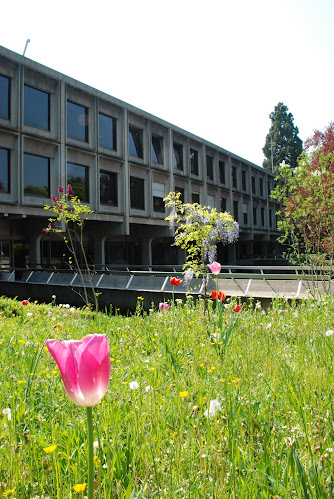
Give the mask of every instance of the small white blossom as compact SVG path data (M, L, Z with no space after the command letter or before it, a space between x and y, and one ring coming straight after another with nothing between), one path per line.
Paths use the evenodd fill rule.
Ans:
M148 392L152 391L153 390L152 386L148 385L145 387L145 391Z
M32 317L33 315L33 313L29 312L27 313L27 317Z
M209 409L204 412L204 416L209 417L211 418L215 416L217 412L221 409L221 405L219 401L215 399L214 400L210 400L209 407Z
M99 449L99 443L96 439L96 441L94 441L93 445L94 449Z
M139 388L139 385L137 381L133 381L129 383L129 387L131 390L135 390Z
M327 330L329 331L325 331L327 332L325 333L327 337L334 335L334 330Z
M10 408L7 408L3 409L3 414L7 416L7 420L9 420L10 422L11 418L11 410Z

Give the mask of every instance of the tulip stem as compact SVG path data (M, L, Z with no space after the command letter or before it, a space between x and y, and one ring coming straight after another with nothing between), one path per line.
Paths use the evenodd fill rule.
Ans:
M92 411L92 407L86 407L87 413L87 418L88 440L88 480L87 495L88 499L93 499L94 495L94 460L93 437L93 426Z

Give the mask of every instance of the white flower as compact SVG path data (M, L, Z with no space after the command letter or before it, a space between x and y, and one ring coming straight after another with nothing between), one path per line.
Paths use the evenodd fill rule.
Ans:
M153 390L152 386L148 385L145 387L145 391L148 392L152 391Z
M33 315L33 313L29 312L27 313L27 317L32 317Z
M2 410L3 414L7 416L7 420L9 420L10 422L11 418L11 410L10 408L6 408Z
M137 381L133 381L129 383L129 387L131 390L135 390L139 388L139 385Z
M210 400L209 407L209 409L204 412L204 416L209 417L211 418L215 416L217 412L221 409L221 405L218 400L214 399L215 400Z
M99 443L96 439L96 441L94 441L93 446L94 449L99 449Z
M325 332L326 336L329 336L327 337L334 335L334 330L329 330Z
M56 299L56 295L52 295L52 299L55 300Z

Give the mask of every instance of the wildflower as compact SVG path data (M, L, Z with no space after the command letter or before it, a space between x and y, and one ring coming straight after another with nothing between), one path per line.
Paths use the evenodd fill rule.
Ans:
M9 498L13 498L13 497L15 493L15 489L6 489L3 494L4 494L4 497Z
M148 385L145 387L145 390L147 393L153 390L152 386Z
M139 388L139 385L137 381L133 381L129 383L129 387L131 390L135 390Z
M162 311L169 311L171 307L170 306L168 303L161 303L163 302L159 303L159 310Z
M27 315L27 317L31 317L34 315L30 312L28 312Z
M170 283L174 286L178 286L182 281L182 280L175 277L171 277L170 279Z
M235 313L236 313L240 312L240 308L241 309L239 304L235 304L237 305L234 305L233 309Z
M56 299L56 295L52 295L52 299L55 300Z
M325 331L327 332L325 333L327 337L334 335L334 330L327 330L329 331Z
M74 193L72 188L71 184L68 184L67 187L67 192L68 196L73 196Z
M231 380L232 383L236 383L242 380L240 379L242 378L238 378Z
M24 300L21 302L23 303L21 304L25 306L29 304L29 301L28 300Z
M183 285L187 287L191 286L190 285L190 283L194 275L194 273L192 269L187 269L184 273L184 281Z
M51 200L53 204L57 202L58 201L58 197L57 197L53 195L52 194Z
M187 397L188 393L188 391L181 391L180 393L179 391L179 395L182 399L183 398Z
M212 263L207 265L211 271L212 274L217 275L220 273L221 269L221 264L215 261Z
M144 299L142 296L138 296L137 299L141 301L145 300Z
M93 446L94 449L99 449L99 443L96 439L96 441L94 441Z
M64 192L64 188L60 185L58 187L58 193L60 194Z
M73 489L77 492L81 492L85 491L86 487L86 483L81 483L83 484L77 484L73 486Z
M52 453L56 450L57 446L58 445L53 445L43 448L43 451L48 454Z
M2 410L3 414L7 416L7 420L10 421L11 419L11 410L10 408L6 408Z
M209 417L211 418L215 416L217 412L221 409L221 405L217 399L213 399L215 400L210 400L209 407L209 409L204 412L204 416Z
M81 341L73 340L66 340L62 342L54 339L47 340L46 344L51 354L55 360L59 368L67 395L75 404L87 407L91 407L97 404L102 398L106 392L108 387L111 365L109 357L109 344L106 335L91 334L84 337Z

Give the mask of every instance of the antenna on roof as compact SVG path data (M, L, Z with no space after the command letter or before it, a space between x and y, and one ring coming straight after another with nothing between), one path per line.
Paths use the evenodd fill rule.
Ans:
M27 39L26 42L25 47L23 52L23 56L25 56L25 51L26 53L27 46L30 41L30 39Z

